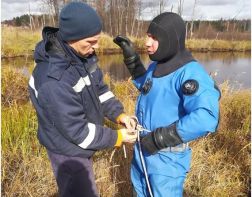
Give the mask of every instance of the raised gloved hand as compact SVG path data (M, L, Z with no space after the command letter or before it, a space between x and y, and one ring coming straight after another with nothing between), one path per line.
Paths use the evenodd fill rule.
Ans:
M131 41L126 37L124 37L120 35L116 36L113 41L123 50L124 62L133 78L134 79L142 75L146 72L146 70L138 54L133 47L133 45Z
M156 129L152 132L148 133L145 137L143 137L141 141L141 145L142 145L144 150L145 150L150 154L154 154L158 152L160 150L169 147L173 147L183 143L183 142L177 132L176 127L176 123L174 123L167 127L161 127Z

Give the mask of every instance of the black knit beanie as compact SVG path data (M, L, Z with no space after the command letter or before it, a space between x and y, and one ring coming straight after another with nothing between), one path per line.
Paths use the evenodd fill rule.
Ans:
M183 51L185 48L185 32L186 34L185 24L182 18L178 15L174 13L170 12L166 12L159 15L153 19L148 28L147 33L149 33L155 37L158 40L159 44L158 50L153 54L149 56L151 60L160 62L169 60L170 59L176 54L180 51Z
M82 2L72 2L68 4L61 10L61 12L59 18L59 32L61 36L64 41L79 40L84 38L91 37L101 32L102 27L102 23L100 18L94 9L88 5Z

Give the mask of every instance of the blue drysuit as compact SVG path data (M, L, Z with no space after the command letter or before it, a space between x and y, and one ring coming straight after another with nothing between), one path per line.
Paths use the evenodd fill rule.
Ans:
M176 121L177 132L184 143L170 149L164 149L153 155L148 154L144 149L143 153L150 183L154 197L159 197L166 196L172 197L183 196L183 185L187 172L189 171L191 159L191 150L187 145L187 143L198 138L206 135L210 132L214 132L218 124L219 113L218 100L220 96L220 92L215 87L214 82L200 64L196 61L190 61L173 72L160 77L154 77L153 74L158 62L153 62L149 67L146 73L133 81L136 86L140 91L147 81L151 81L152 85L148 93L141 92L138 98L136 106L136 115L141 125L148 130L152 131L160 127L167 127ZM131 170L131 178L136 192L139 197L145 196L149 196L142 166L139 156L139 145L135 144ZM183 93L182 88L188 80L196 81L198 85L197 90L192 94L188 95ZM147 132L142 132L140 136L145 136Z

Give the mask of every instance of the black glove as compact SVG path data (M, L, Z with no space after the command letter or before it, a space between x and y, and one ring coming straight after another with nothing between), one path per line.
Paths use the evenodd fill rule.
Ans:
M119 36L115 37L113 41L123 50L124 62L133 78L134 79L138 77L143 75L146 71L146 70L139 56L134 49L131 41L126 37L125 37L118 35Z
M176 123L173 123L173 124L167 127L162 127L155 129L155 130L144 137L142 138L141 143L141 144L146 151L150 154L154 154L158 152L160 150L169 147L173 147L182 143L184 143L183 142L179 136L176 129Z

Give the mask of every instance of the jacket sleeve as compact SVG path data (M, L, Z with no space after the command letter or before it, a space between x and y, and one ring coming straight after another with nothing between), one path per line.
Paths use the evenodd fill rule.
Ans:
M38 101L40 105L44 108L47 113L48 119L55 128L70 142L79 146L84 149L88 149L97 150L112 147L116 144L117 138L117 133L109 128L106 128L88 121L84 112L81 97L74 91L72 87L67 84L57 81L45 83L39 90L38 93Z
M198 69L196 72L185 73L179 82L178 89L182 98L182 103L185 115L177 121L177 131L183 142L187 142L196 139L216 130L218 125L219 117L219 105L218 101L220 97L220 93L216 88L215 90L214 82L206 72L202 69ZM182 87L185 85L187 80L195 80L198 84L198 89L195 93L191 95L185 94Z
M116 122L116 118L121 114L124 113L124 108L120 101L116 99L114 94L113 93L108 87L108 85L104 83L102 71L101 72L100 68L97 68L96 73L98 81L98 94L100 102L102 105L104 115L111 120L111 121Z

